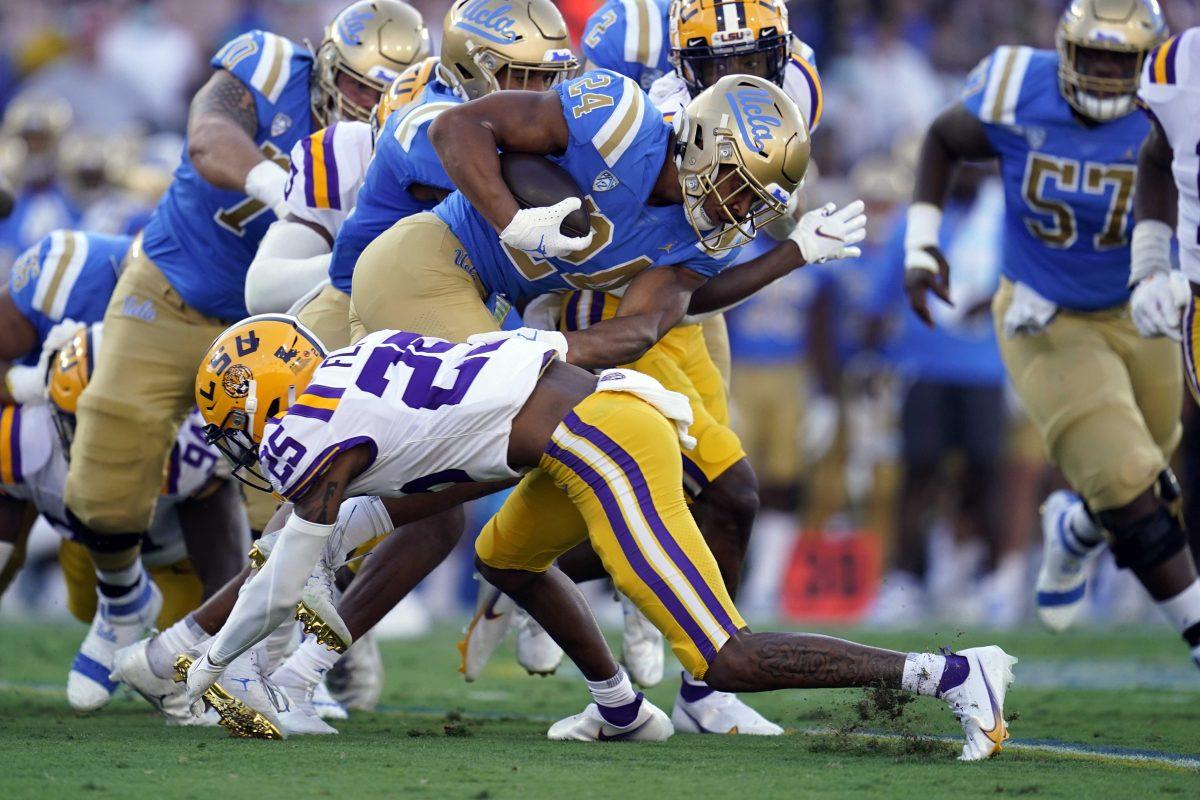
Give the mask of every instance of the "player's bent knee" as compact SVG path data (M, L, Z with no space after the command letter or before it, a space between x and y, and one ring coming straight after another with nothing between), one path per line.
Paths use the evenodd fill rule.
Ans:
M714 480L700 497L703 501L729 515L740 523L747 525L752 524L759 507L759 496L757 478L748 460L743 458Z
M1172 558L1187 545L1187 537L1177 517L1172 514L1166 506L1160 504L1153 512L1128 522L1120 509L1100 512L1096 515L1100 523L1110 533L1110 547L1117 565L1122 568L1137 570L1152 568Z
M693 677L702 678L712 688L718 691L731 692L745 691L756 688L752 678L753 665L751 661L751 653L746 641L746 636L753 636L747 631L739 631L726 641L711 660L705 673Z

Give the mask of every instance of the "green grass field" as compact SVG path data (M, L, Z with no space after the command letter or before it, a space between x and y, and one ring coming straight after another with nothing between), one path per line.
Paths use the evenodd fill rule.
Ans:
M864 713L864 691L777 692L750 698L755 707L790 730L780 738L676 736L667 744L553 744L543 737L549 722L582 709L589 698L575 671L566 664L554 678L526 677L507 648L500 650L481 681L465 685L456 673L455 631L444 629L420 640L384 644L388 681L379 711L338 723L341 736L279 742L231 740L222 729L170 729L140 700L121 696L100 713L81 716L69 711L62 686L83 626L38 627L0 624L0 797L191 798L427 797L431 798L606 797L622 800L679 798L848 796L888 798L1023 795L1042 797L1200 797L1200 680L1173 636L1159 628L1055 636L1034 632L987 636L1021 659L1007 705L1015 742L992 761L975 764L957 763L957 725L944 705L924 698L906 707L898 721ZM983 644L958 632L858 635L869 643L905 649ZM670 678L647 694L669 714L677 682Z

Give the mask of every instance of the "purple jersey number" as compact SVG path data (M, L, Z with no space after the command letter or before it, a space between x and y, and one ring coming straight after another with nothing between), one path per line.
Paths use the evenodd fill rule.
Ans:
M457 345L443 341L426 341L416 334L400 333L390 338L371 353L359 374L355 385L360 389L382 398L388 384L387 371L395 364L402 363L412 369L401 398L409 408L433 410L460 403L488 360L482 352L477 357L467 358L455 366L458 374L453 385L449 387L434 386L434 381L443 362L433 354L445 353Z
M306 448L292 437L283 435L284 430L282 426L278 426L266 442L266 446L260 451L260 460L277 480L280 486L287 486L288 480L301 460L307 452Z

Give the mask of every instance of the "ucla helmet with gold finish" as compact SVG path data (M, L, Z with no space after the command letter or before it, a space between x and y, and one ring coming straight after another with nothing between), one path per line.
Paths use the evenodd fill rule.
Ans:
M63 446L63 454L69 454L74 435L79 398L89 382L94 370L95 357L99 350L103 326L101 322L88 326L81 326L50 360L47 378L47 392L55 426Z
M780 0L674 0L670 6L669 25L671 47L670 60L694 97L726 75L744 74L762 77L779 86L783 85L791 44L786 5Z
M780 87L763 78L744 75L725 76L695 98L673 119L676 137L676 159L686 212L704 250L716 254L744 245L754 238L757 230L785 214L788 200L799 186L807 170L810 153L809 131L798 108ZM741 217L730 208L743 192L751 193L749 212ZM711 195L719 202L720 218L712 220L703 207Z
M400 0L359 0L341 11L329 25L324 38L316 53L316 88L313 94L313 113L323 126L341 119L369 121L374 103L363 105L349 98L338 86L338 78L344 76L382 95L401 72L411 65L419 63L432 53L429 34L419 10Z
M549 0L456 0L446 15L441 46L440 78L470 101L503 88L514 89L545 90L578 74L580 64L573 52L566 23L559 9Z
M235 477L258 489L271 492L270 482L257 470L258 449L268 420L283 415L308 385L314 372L326 355L325 347L314 334L293 317L280 314L263 314L250 317L230 327L215 339L200 364L195 385L196 403L203 418L205 437L226 455L233 464Z
M1058 52L1060 89L1067 102L1081 115L1099 121L1113 120L1132 112L1144 60L1150 52L1168 37L1168 27L1157 0L1073 0L1062 16L1056 32L1056 47Z

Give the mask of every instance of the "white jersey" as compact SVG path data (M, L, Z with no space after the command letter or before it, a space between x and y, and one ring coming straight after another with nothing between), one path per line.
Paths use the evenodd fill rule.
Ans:
M323 227L333 238L354 207L373 153L374 143L372 127L368 122L341 121L320 130L296 142L291 153L290 177L285 190L285 203L289 212L301 219Z
M1172 169L1178 194L1177 226L1176 233L1179 244L1182 271L1191 281L1200 282L1200 179L1200 157L1197 152L1197 143L1200 139L1200 28L1191 28L1173 37L1151 53L1145 61L1138 96L1159 124L1173 151Z
M364 444L374 453L370 465L347 486L347 496L367 495L393 497L440 490L457 483L504 480L520 476L506 462L512 422L532 392L543 369L556 356L552 347L516 337L484 345L454 344L432 337L397 331L382 331L370 334L352 346L331 353L315 371L310 385L281 418L268 420L260 449L260 465L276 491L289 500L304 496L339 453Z
M819 126L823 110L823 93L817 70L813 65L812 49L802 43L796 43L786 65L783 90L797 105L811 132ZM669 122L680 108L685 106L692 100L685 81L673 70L662 75L654 81L649 90L650 99Z
M53 411L49 405L6 406L0 414L0 492L13 498L32 503L58 533L66 539L73 539L74 535L68 523L63 495L68 465L53 419ZM213 476L220 457L218 451L205 441L201 427L204 421L194 410L179 430L169 458L160 496L156 504L153 522L142 540L142 559L147 566L158 566L177 562L187 556L176 508L179 504L201 490Z

